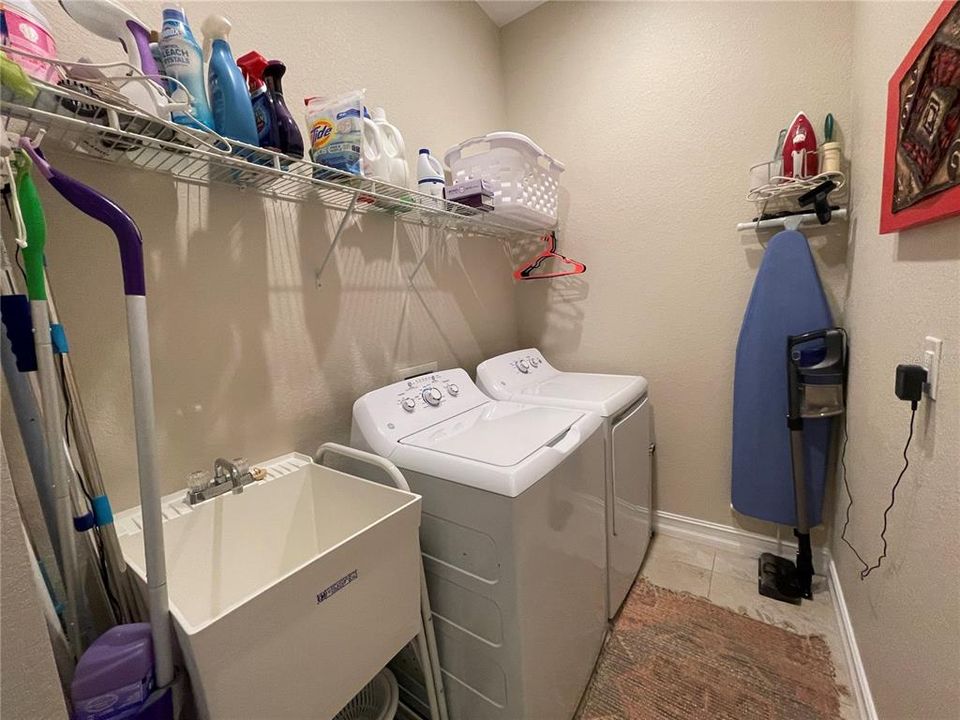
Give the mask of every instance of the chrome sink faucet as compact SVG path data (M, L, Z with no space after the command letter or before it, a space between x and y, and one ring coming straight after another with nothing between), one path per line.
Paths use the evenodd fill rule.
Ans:
M215 460L214 465L214 485L225 483L229 481L232 491L236 494L243 492L243 486L242 477L237 465L221 457Z
M244 458L235 458L233 462L221 457L215 460L212 478L209 471L197 471L191 474L188 479L189 488L186 497L187 504L193 505L213 498L230 491L235 494L243 493L244 486L257 479L252 475Z

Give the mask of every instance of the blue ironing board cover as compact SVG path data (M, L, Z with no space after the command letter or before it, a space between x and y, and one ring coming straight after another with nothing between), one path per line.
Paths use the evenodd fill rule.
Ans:
M768 244L746 308L737 346L735 367L732 470L732 503L737 512L764 520L790 526L796 524L789 432L786 423L787 406L786 337L833 326L833 319L805 235L788 230L778 233ZM820 524L829 457L831 422L828 418L804 421L805 461L809 522L811 526Z

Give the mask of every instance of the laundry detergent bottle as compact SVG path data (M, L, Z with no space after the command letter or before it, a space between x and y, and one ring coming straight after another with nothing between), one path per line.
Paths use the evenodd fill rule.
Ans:
M204 38L204 51L209 57L208 79L210 92L210 101L215 128L219 134L258 147L258 135L252 105L243 76L233 56L227 40L231 25L226 17L219 15L210 15L204 21L201 28Z
M365 106L363 112L363 137L362 148L363 152L362 169L364 176L375 180L389 181L389 159L384 152L382 134L379 126L371 117Z
M405 145L400 131L387 121L385 110L381 107L374 107L370 114L372 119L377 125L380 131L382 153L385 157L388 168L387 173L387 178L389 182L402 187L407 187L409 180L409 172L405 154Z
M267 66L267 59L257 51L251 51L237 59L237 63L246 78L256 126L258 135L258 142L261 147L279 152L281 151L278 128L275 118L274 99L272 95L267 92L267 87L263 77L263 73Z
M304 156L304 147L302 135L285 102L283 95L281 80L286 71L285 65L280 60L270 60L263 71L263 77L267 90L273 101L274 116L278 130L280 149L282 153L298 159Z
M185 86L191 97L189 115L183 112L172 112L172 119L179 124L200 129L214 129L214 122L207 96L203 65L203 55L200 47L195 39L183 9L177 5L166 5L163 11L163 22L159 40L160 53L165 74L175 79Z

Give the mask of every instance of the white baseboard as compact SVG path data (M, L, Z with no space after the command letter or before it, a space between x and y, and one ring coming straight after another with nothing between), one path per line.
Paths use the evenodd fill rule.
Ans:
M852 624L845 601L835 562L831 559L829 563L829 582L832 593L835 611L843 640L844 652L853 688L852 687L862 720L878 720L878 716L873 700L865 670L863 665Z
M745 555L758 555L764 551L787 556L795 554L797 546L795 542L783 540L734 527L662 511L656 511L654 530L664 535L683 538L732 552ZM829 550L823 546L813 548L815 566L819 573L825 575L830 559Z
M655 531L662 535L681 538L742 555L758 555L764 551L786 556L796 552L795 543L721 524L657 510L655 514ZM845 658L848 668L853 692L862 720L878 720L877 714L845 602L836 567L827 547L814 548L814 562L819 573L826 575L833 600L835 614L842 638Z

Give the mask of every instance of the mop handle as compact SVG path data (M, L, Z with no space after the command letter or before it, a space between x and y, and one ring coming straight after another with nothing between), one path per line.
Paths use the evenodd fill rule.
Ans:
M146 296L145 277L141 234L136 224L130 216L113 202L88 186L66 175L52 167L40 151L31 144L27 138L21 138L21 146L30 157L37 169L65 199L85 214L110 227L115 234L119 245L125 294Z
M148 590L157 687L162 688L172 683L174 676L162 520L161 496L156 461L154 400L147 315L142 239L137 225L120 207L95 190L55 169L26 138L21 138L21 146L30 156L38 170L62 196L82 212L108 226L117 238L121 259L127 315L128 339L130 350L135 427Z
M70 477L65 454L60 450L63 440L61 421L63 415L49 324L45 288L38 289L37 282L29 282L31 315L34 326L34 340L37 358L44 431L46 439L45 458L55 499L57 536L60 544L60 560L66 598L65 617L66 633L75 657L79 658L83 649L79 616L79 610L82 594L82 585L73 529L73 514L70 499ZM46 237L46 224L36 187L32 181L29 170L29 163L21 164L16 180L18 187L18 200L27 233L28 245L23 251L33 273L36 274L38 265L41 278Z
M44 275L44 263L45 237L38 237L36 231L30 241L22 250L28 297L30 301L47 301L47 296ZM20 211L26 227L36 229L44 226L43 212L37 189L28 168L24 167L18 174L17 180L20 203ZM22 161L28 165L27 160Z

